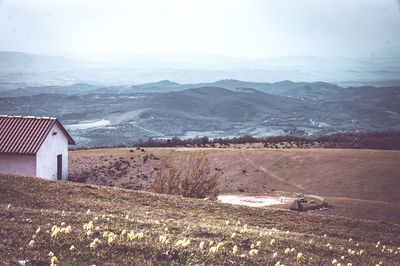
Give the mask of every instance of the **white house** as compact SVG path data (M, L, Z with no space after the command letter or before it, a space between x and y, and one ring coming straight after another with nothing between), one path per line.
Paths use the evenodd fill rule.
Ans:
M18 175L39 177L47 179L58 180L67 179L68 175L68 145L73 145L75 142L57 118L24 116L14 116L0 115L0 173L6 173Z

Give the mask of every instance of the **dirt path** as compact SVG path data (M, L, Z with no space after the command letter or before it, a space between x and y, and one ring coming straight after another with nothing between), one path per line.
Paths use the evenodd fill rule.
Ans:
M269 170L268 170L264 167L257 164L245 155L243 151L240 151L240 154L244 161L246 162L256 169L257 169L262 172L266 175L285 184L296 188L300 190L297 192L304 192L309 193L305 188L300 185L290 183L285 180L278 175Z

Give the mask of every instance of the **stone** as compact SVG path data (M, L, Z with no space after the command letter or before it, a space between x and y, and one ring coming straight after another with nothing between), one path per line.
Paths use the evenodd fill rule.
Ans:
M296 199L297 200L294 200L290 208L290 210L297 211L303 211L303 207L300 201Z

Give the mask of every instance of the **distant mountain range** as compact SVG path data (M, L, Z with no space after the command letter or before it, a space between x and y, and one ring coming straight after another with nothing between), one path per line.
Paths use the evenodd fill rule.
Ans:
M271 83L287 80L310 82L321 80L345 86L371 85L376 86L391 86L400 84L400 58L323 58L308 56L292 56L275 58L257 59L238 58L222 56L187 54L164 55L160 54L118 55L101 54L93 55L79 55L47 56L27 54L25 53L0 51L0 91L17 87L67 85L86 83L102 86L129 86L133 84L143 84L158 80L165 80L169 79L183 84L206 83L228 79L244 80L256 82L267 81Z
M159 82L130 86L104 86L84 84L77 84L69 86L44 86L10 90L0 92L0 114L9 114L49 116L58 116L69 127L79 146L119 145L132 143L150 138L169 138L174 136L185 138L206 135L210 137L227 137L243 135L264 136L289 134L302 136L327 134L341 132L400 130L400 86L384 87L363 86L359 87L344 87L324 82L300 82L284 81L273 83L249 82L229 79L210 83L190 84L181 84L165 80Z

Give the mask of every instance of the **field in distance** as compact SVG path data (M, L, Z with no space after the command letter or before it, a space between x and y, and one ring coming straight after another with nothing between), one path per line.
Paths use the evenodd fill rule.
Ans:
M0 256L2 265L49 265L51 261L61 265L180 265L184 264L209 265L245 264L250 265L336 265L396 265L400 258L400 226L370 221L320 215L316 213L297 213L285 210L254 208L217 203L209 200L185 198L124 189L57 181L48 181L36 178L0 175Z
M174 160L172 159L185 160L188 155L202 151L208 154L212 170L218 173L221 193L233 193L244 192L261 193L270 192L274 190L318 195L323 197L334 207L318 213L325 214L400 224L400 195L397 190L400 185L400 151L349 149L268 149L256 144L249 146L239 146L224 149L212 148L201 149L195 148L148 148L142 149L126 148L79 150L70 152L70 175L75 176L83 176L87 177L87 183L137 189L147 190L149 182L154 178L161 159Z

